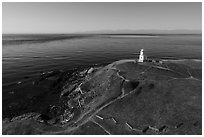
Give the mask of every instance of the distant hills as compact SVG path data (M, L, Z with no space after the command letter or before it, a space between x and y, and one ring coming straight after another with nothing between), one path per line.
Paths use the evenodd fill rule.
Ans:
M202 30L189 30L185 29L169 30L159 30L153 29L149 30L151 29L145 30L146 29L137 30L133 30L123 29L121 30L103 30L91 31L75 32L59 33L61 32L53 33L45 33L47 32L43 33L18 33L14 34L16 33L11 34L13 33L7 34L3 33L2 35L6 36L7 35L37 35L35 34L40 35L54 35L58 34L63 35L69 35L67 36L73 35L71 36L76 35L82 35L80 34L84 35L91 34L89 35L102 34L128 34L132 35L134 34L139 35L139 34L143 35L148 34L146 35L151 34L197 34L201 35L202 34Z
M202 34L202 30L188 30L184 29L174 30L157 30L151 29L153 30L105 30L93 31L81 32L78 33L82 34Z

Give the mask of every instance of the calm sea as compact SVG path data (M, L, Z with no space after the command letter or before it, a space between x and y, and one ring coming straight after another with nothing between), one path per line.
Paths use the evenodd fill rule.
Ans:
M70 70L75 68L79 68L88 67L95 65L104 65L112 62L117 60L126 59L130 59L137 58L140 50L142 47L144 49L144 53L150 58L166 58L181 59L185 58L202 59L202 39L201 35L3 35L2 47L3 87L3 93L15 86L17 82L22 81L22 82L32 80L38 77L41 73L56 70Z

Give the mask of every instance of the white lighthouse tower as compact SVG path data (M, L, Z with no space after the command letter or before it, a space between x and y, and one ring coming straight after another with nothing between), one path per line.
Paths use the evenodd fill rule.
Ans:
M145 50L141 49L140 52L140 53L139 57L138 62L143 62L144 60L144 56L143 51Z

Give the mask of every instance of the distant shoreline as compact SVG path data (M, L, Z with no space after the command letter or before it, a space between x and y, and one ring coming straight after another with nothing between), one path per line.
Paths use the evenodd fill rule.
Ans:
M61 40L74 39L92 37L117 38L154 38L162 36L198 36L202 36L202 34L159 34L155 33L149 34L150 33L144 34L138 34L140 33L133 34L129 33L107 34L103 33L105 34L2 34L2 45L11 45L27 43L37 43L53 41Z
M2 36L46 36L44 35L51 36L61 36L59 35L64 36L85 36L90 35L88 36L101 35L202 35L202 33L2 33Z

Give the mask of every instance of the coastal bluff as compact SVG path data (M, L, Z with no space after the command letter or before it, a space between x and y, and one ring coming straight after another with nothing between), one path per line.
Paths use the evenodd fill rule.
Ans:
M43 75L45 78L34 83L36 87L40 86L53 80L56 88L49 88L48 94L53 97L56 92L55 104L49 105L46 112L42 111L33 111L8 119L3 119L2 130L3 134L67 134L71 135L75 134L84 135L106 135L110 134L117 135L133 135L178 134L183 135L185 134L192 135L202 134L202 61L193 59L175 60L167 60L143 62L140 63L133 59L127 59L114 62L104 67L91 68L80 72L75 79L73 74L72 79L66 79L64 73L58 73L51 75ZM40 92L42 88L35 88ZM44 102L38 102L39 105ZM50 97L49 101L52 102Z

